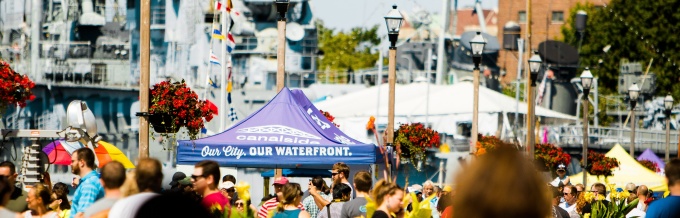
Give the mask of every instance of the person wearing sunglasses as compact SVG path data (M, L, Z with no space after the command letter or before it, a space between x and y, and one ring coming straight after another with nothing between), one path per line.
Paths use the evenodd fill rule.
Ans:
M234 183L233 183L230 181L225 181L227 182L222 182L218 187L221 193L226 197L231 200L232 196L234 195L235 191Z
M567 176L566 167L564 164L559 164L556 171L557 175L557 176L550 184L555 187L558 187L566 185L571 185L569 177Z
M233 206L233 209L235 209L239 212L241 213L245 213L246 217L254 217L255 215L256 208L252 205L250 200L249 200L246 202L243 201L243 199L240 199L236 200Z
M568 212L570 216L577 213L576 210L576 203L579 194L575 186L569 185L568 185L564 187L562 191L563 197L565 201L559 205L561 208Z

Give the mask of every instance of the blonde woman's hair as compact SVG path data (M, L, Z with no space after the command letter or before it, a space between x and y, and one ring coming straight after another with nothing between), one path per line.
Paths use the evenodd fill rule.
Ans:
M301 187L298 183L287 183L289 184L285 184L282 188L282 198L284 199L280 199L279 203L277 206L276 211L278 212L282 212L284 211L284 207L285 205L294 204L296 199L296 198L300 198L303 194Z
M31 188L35 190L35 197L40 198L41 201L43 205L48 206L51 202L51 192L49 188L41 183L38 183Z
M383 179L380 179L376 184L372 192L372 196L375 200L378 206L382 204L385 198L385 196L395 194L398 190L402 190L401 189L396 183L391 183Z
M133 171L128 172L125 180L123 184L120 188L122 196L125 197L133 195L139 193L139 189L137 185L136 179L136 175L135 170L131 170Z
M500 148L475 159L468 167L461 171L456 179L458 183L454 201L454 217L478 218L493 217L510 217L543 218L548 217L551 212L551 200L546 184L532 163L523 153L511 148Z

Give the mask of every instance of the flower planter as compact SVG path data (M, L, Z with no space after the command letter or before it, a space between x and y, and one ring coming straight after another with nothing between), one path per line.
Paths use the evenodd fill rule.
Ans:
M173 119L172 115L166 114L154 114L149 116L149 122L152 126L155 132L160 133L175 133L179 131L180 125L172 125Z

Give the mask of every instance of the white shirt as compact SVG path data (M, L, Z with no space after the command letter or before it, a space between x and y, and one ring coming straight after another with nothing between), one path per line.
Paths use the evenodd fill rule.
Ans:
M575 210L576 206L576 203L575 203L572 205L567 205L567 202L563 202L565 203L560 203L559 205L560 207L568 212Z
M153 197L157 196L159 194L149 192L145 192L137 194L121 199L114 204L109 213L108 217L113 218L125 218L134 217L143 204L148 200Z

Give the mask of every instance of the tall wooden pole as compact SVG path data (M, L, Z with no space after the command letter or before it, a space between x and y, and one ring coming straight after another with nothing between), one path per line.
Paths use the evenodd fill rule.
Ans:
M583 92L585 93L583 97L583 134L584 132L583 141L583 150L582 152L584 164L583 173L583 179L582 183L584 187L588 187L587 184L587 170L585 170L585 166L586 167L588 163L587 159L589 140L588 130L589 128L588 116L589 114L589 104L587 92Z
M277 92L280 92L284 88L285 84L285 52L286 42L285 38L286 30L286 18L279 18L277 23L278 27L278 36L277 59L278 63L277 68L277 74L276 78Z
M141 69L140 80L140 113L148 113L149 105L149 94L150 72L150 0L141 0L140 11L141 9L140 24L140 53ZM148 116L140 116L139 135L139 151L138 158L149 157L149 133Z
M526 140L526 150L529 156L533 159L533 153L531 153L535 142L534 137L535 131L533 127L534 123L533 115L534 116L533 110L534 98L532 83L530 73L525 73L527 83L526 88L527 102L528 108L526 116L527 127ZM525 52L526 56L526 60L530 59L532 45L531 42L531 28L532 24L531 19L531 0L526 0L526 38L527 52ZM523 69L529 69L528 67Z
M473 90L474 88L473 97L473 116L471 134L471 142L469 151L471 155L474 155L476 151L476 144L478 140L478 121L479 87L479 83L480 83L479 79L480 73L479 64L476 63L473 72Z
M389 89L388 102L388 122L387 127L385 131L387 135L387 145L391 147L394 143L394 130L395 98L396 71L396 46L390 46L388 54L388 85ZM391 169L387 169L388 174L388 178L391 178Z

